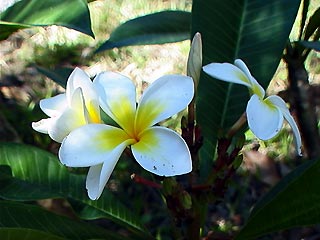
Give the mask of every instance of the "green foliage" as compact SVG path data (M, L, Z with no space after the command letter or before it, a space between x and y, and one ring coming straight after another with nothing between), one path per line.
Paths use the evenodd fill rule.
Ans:
M246 239L253 239L264 234L298 226L306 226L316 224L320 222L320 203L319 184L320 162L319 160L308 161L294 170L284 178L270 191L257 204L253 210L245 226L236 238L237 240Z
M299 37L298 39L301 39L302 37L304 27L306 22L308 11L308 9L310 4L310 0L303 0L302 3L302 13L300 26Z
M215 1L195 0L193 4L192 19L192 33L199 32L202 34L203 49L203 65L213 62L232 62L239 57L247 64L253 75L263 87L267 87L279 63L299 6L300 1L296 0L286 0L260 1L258 2L253 0L243 1L234 0L230 1ZM234 124L245 110L246 104L249 97L249 93L245 87L214 80L202 73L198 88L197 105L197 119L203 131L204 138L204 145L201 150L201 159L204 176L210 167L207 166L211 160L215 150L217 136L225 131Z
M4 40L12 33L20 29L36 26L41 26L58 25L73 29L94 37L94 35L91 29L90 13L86 1L82 0L70 0L66 1L62 0L49 0L45 1L39 0L23 0L16 3L0 14L0 40Z
M18 144L1 143L0 146L0 165L6 165L10 166L12 173L12 178L7 168L0 168L0 179L2 179L0 187L0 197L7 200L24 201L36 200L50 198L69 198L80 203L87 205L94 209L97 214L90 219L104 218L108 218L130 229L135 233L147 236L147 232L140 222L138 217L134 215L131 211L114 198L111 192L105 191L100 199L96 201L89 200L85 189L85 177L81 175L71 174L67 170L54 155L34 147Z
M66 239L55 235L50 234L50 233L37 230L30 229L24 228L0 228L0 235L2 240L18 240L16 239L23 240L33 240L37 239L48 240L61 240Z
M9 228L15 228L30 229L39 230L45 232L50 233L49 238L51 234L61 237L69 239L78 239L101 238L122 239L112 232L108 231L104 229L88 223L75 221L68 218L57 215L43 209L37 206L10 201L0 201L0 216L1 214L0 222L1 228L4 227L6 231ZM29 234L41 234L37 231ZM1 230L0 234L2 234ZM20 232L16 232L16 234Z
M320 52L320 41L300 41L297 43L303 46L303 47L308 49L312 49L316 51Z
M164 11L140 17L130 20L119 26L112 32L110 38L97 49L97 52L99 52L117 47L121 47L135 45L158 44L174 42L185 40L190 38L191 13L182 11Z
M304 29L304 33L303 40L297 41L298 46L300 46L304 47L300 50L309 49L317 51L320 51L320 40L319 42L320 34L320 8L318 8L309 19L308 23ZM302 32L303 28L303 26L301 30ZM312 39L310 38L313 37Z
M305 29L304 40L309 40L309 39L313 34L316 30L320 28L320 8L318 8L310 18L308 23Z
M74 69L72 68L63 67L59 68L56 68L52 70L44 68L45 67L35 66L38 71L42 74L53 80L55 82L64 88L66 88L66 83L71 73Z

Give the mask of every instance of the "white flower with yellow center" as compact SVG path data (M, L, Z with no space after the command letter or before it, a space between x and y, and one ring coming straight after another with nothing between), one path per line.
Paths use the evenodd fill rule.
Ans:
M50 117L37 122L33 122L32 126L36 131L47 134L55 141L60 142L73 130L83 125L90 123L100 123L100 112L98 96L92 82L87 74L77 67L71 74L68 79L65 93L46 99L40 100L40 108Z
M120 74L111 72L105 72L98 75L93 83L98 93L102 110L112 118L119 126L113 126L102 124L87 124L71 132L63 141L59 153L59 157L62 163L71 167L90 167L87 177L86 185L89 197L95 199L99 198L120 156L126 147L130 146L134 157L143 168L155 174L162 176L173 176L188 173L193 169L189 149L181 136L174 131L164 127L154 125L185 109L192 99L194 94L194 87L192 78L186 76L174 75L163 76L151 84L144 92L137 106L136 103L136 88L130 79Z
M229 63L212 63L203 67L204 72L217 79L232 83L241 84L247 86L252 96L248 102L246 110L248 125L252 132L259 138L263 140L267 140L272 138L277 135L282 127L284 118L285 118L293 130L296 148L299 155L301 155L301 137L298 128L283 99L275 95L269 96L265 99L265 91L251 74L249 70L243 61L239 59L234 61L234 65Z

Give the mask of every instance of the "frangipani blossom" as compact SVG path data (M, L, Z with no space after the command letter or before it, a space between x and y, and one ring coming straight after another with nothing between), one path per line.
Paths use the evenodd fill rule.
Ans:
M217 79L228 82L247 86L252 96L248 102L246 110L248 125L252 132L259 138L263 140L267 140L272 138L277 135L282 127L284 118L285 118L293 130L296 148L299 155L301 155L301 137L298 128L285 103L279 96L273 95L265 98L265 91L251 74L249 70L243 61L239 59L234 61L234 65L229 63L212 63L203 67L204 72Z
M193 98L194 90L192 78L178 75L170 75L162 77L151 84L144 92L137 106L136 103L136 90L132 80L120 74L111 72L103 72L93 81L98 93L102 110L107 114L117 123L119 127L102 124L88 124L73 131L65 138L59 152L59 156L62 163L71 167L86 167L91 166L87 176L86 185L90 199L95 199L99 198L120 156L126 147L130 146L134 157L143 168L155 174L163 176L171 176L183 174L190 172L192 168L190 152L183 138L174 131L164 127L154 125L185 109Z
M43 119L37 122L33 122L32 126L36 131L47 134L55 141L60 142L73 130L88 123L100 123L100 112L98 96L92 82L87 74L79 68L76 68L71 74L68 79L65 93L46 99L40 100L40 108L50 117L46 119Z

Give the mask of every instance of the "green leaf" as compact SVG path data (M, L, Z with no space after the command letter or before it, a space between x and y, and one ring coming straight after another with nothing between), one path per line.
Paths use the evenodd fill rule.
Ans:
M96 218L102 217L110 219L124 226L133 232L142 236L148 237L148 233L144 226L140 223L139 217L135 216L131 211L115 198L111 192L105 190L99 200L93 201L89 199L85 190L85 176L81 175L71 174L59 161L54 155L34 147L21 144L9 143L0 143L0 165L7 165L11 168L13 179L8 179L8 171L1 167L0 176L6 173L6 176L0 178L5 180L0 185L0 197L11 200L21 201L63 197L78 201L95 209L99 214Z
M96 52L99 52L117 47L121 47L125 46L134 45L159 44L175 42L185 40L190 38L191 13L183 11L164 11L160 12L147 15L130 20L119 26L112 32L110 38L98 48Z
M316 51L320 51L320 41L299 41L298 43L304 47L310 49L312 49Z
M53 188L49 188L45 185L33 184L12 176L11 168L7 165L0 165L0 196L5 199L8 199L22 201L30 201L43 199L64 197L60 194L54 191Z
M0 14L0 40L4 40L14 32L20 29L36 26L41 26L58 25L73 29L94 37L94 35L91 29L91 23L89 10L86 1L82 0L70 0L66 1L62 0L21 0L10 7Z
M32 27L32 26L24 24L19 24L8 22L0 21L0 41L5 39L9 37L12 33L18 31L18 30L27 28ZM0 18L1 20L1 16L0 14Z
M58 84L64 88L66 88L66 84L68 79L74 68L64 67L56 68L51 70L51 69L44 68L39 66L35 66L38 71L42 74L51 79Z
M300 0L271 0L267 1L245 0L236 0L224 1L214 0L212 1L200 0L193 1L192 20L192 33L200 32L202 36L203 50L203 66L212 62L228 62L233 63L235 59L240 58L246 63L253 75L263 87L267 87L272 77L276 70L280 60L291 29L300 4ZM245 110L247 102L249 98L249 93L246 87L215 80L202 72L198 88L197 105L197 120L201 127L204 138L204 145L200 151L200 155L204 176L210 169L206 163L210 162L215 150L217 136L220 132L225 133L239 118Z
M103 238L114 239L123 239L123 238L110 231L104 229L88 223L75 221L70 219L66 217L60 216L34 205L20 203L7 201L0 201L0 226L7 228L15 228L32 229L50 233L64 238L75 239Z
M80 202L74 201L69 201L69 202L74 210L75 210L77 214L81 219L90 220L95 220L100 218L104 218L106 217L105 214L97 209L87 205L79 203Z
M46 240L62 240L66 238L59 237L42 231L24 228L0 228L0 236L1 240L18 240L16 239L23 240L33 240L37 239Z
M317 29L320 27L320 7L319 7L310 18L309 21L308 25L306 27L304 36L304 40L309 40L309 39L316 30Z
M309 161L298 167L284 178L256 204L244 228L241 230L236 239L239 240L255 239L259 236L269 233L294 227L318 224L320 221L320 192L319 188L320 180L320 159L311 161Z
M299 35L298 39L301 40L307 17L309 7L310 3L310 0L303 0L302 2L303 6L302 10L300 26L299 31Z

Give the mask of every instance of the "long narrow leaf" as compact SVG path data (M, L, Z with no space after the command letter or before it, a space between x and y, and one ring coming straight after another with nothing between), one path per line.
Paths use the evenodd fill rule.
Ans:
M309 7L310 3L310 0L303 0L302 3L303 4L301 19L299 31L299 35L298 39L301 40L307 17Z
M16 239L23 240L33 240L37 239L46 240L62 240L66 238L59 237L42 231L24 228L0 228L0 234L1 240L18 240Z
M73 68L63 67L53 69L49 69L35 65L36 69L42 74L53 80L55 82L64 88L66 88L66 85L68 78L74 69Z
M122 47L132 45L136 45L159 44L175 42L185 40L190 38L191 18L191 13L182 11L164 11L162 12L154 13L133 19L126 22L115 29L111 34L110 38L98 48L96 52L99 52L117 47Z
M19 29L35 26L41 26L58 25L73 29L94 37L94 35L91 29L91 23L89 10L86 1L82 0L70 0L66 1L62 0L21 0L10 7L0 14L0 40L6 39L9 35Z
M37 183L33 183L20 179L17 177L13 177L10 166L6 165L0 165L0 196L5 199L11 200L22 201L31 201L44 199L55 198L62 198L64 194L62 194L52 186L49 187L45 184L41 185Z
M38 230L46 232L62 237L69 239L110 238L108 239L123 239L114 233L104 229L88 223L75 221L70 219L66 217L60 216L45 210L37 206L9 201L0 201L0 227L11 228L25 228Z
M298 44L299 44L306 48L315 50L316 51L320 52L320 41L299 41Z
M320 28L320 7L319 7L310 18L309 21L308 25L306 27L305 31L304 40L309 40L309 39L316 30L316 29Z
M228 62L232 63L237 58L241 58L247 64L253 75L263 87L267 87L278 65L300 4L300 0L271 0L267 1L245 0L236 0L224 1L214 0L212 1L200 0L193 1L192 18L192 33L199 32L202 34L203 50L203 65L213 62ZM217 135L224 132L233 124L234 124L245 110L246 104L249 98L249 93L245 87L233 84L229 84L213 79L202 73L198 88L197 105L197 118L199 123L203 130L204 140L204 145L201 150L201 163L209 162L214 153ZM211 169L205 165L204 169Z
M292 172L278 183L255 207L252 212L246 225L240 232L236 239L241 240L255 239L259 236L269 233L298 226L306 226L320 223L320 192L319 188L320 180L319 176L320 172L320 159L312 161L309 161L299 167Z
M0 16L0 41L5 39L9 37L12 33L18 31L18 30L32 27L31 25L23 24L13 23L9 22L1 21L1 14Z
M101 211L101 216L106 217L130 229L134 232L143 236L149 235L144 227L140 222L140 218L136 216L126 207L113 196L112 193L105 190L99 200L93 201L89 199L85 190L85 176L72 174L63 166L55 156L49 153L34 147L28 146L22 144L6 143L0 144L0 165L6 165L10 166L14 179L8 178L8 171L2 167L0 173L7 175L1 178L3 180L0 186L0 197L5 199L22 201L29 200L35 200L47 198L55 198L60 197L69 198L95 208L96 211Z

